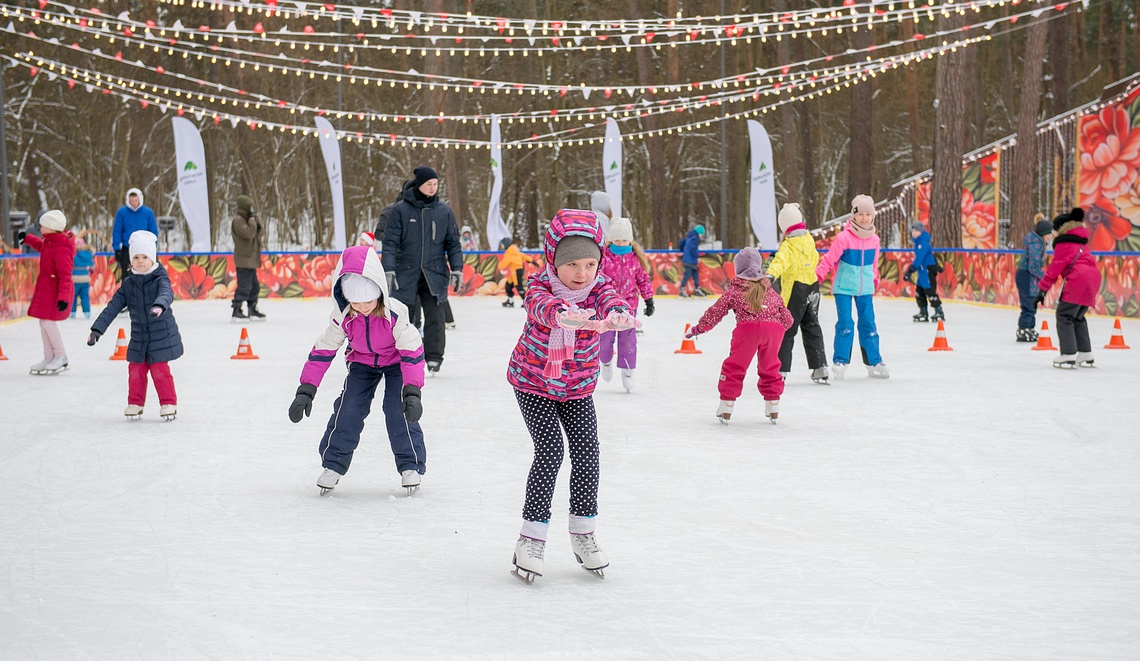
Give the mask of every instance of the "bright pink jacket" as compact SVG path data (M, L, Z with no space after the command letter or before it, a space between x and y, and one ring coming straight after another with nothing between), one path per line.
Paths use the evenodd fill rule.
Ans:
M603 255L601 267L601 272L613 281L613 285L621 297L629 304L631 311L635 313L638 308L639 298L647 300L653 297L653 291L649 277L643 269L640 261L634 251L624 255L615 255L608 246Z
M1046 293L1060 277L1065 281L1059 300L1079 305L1094 307L1100 289L1102 277L1095 260L1088 248L1089 232L1086 227L1077 227L1057 237L1054 241L1054 250L1052 259L1039 283L1039 290Z
M544 269L530 279L524 301L527 317L523 331L508 363L507 380L515 389L561 401L590 397L595 388L600 367L599 358L600 348L598 331L593 330L577 330L572 359L563 362L561 379L546 378L543 373L547 360L551 329L557 324L557 316L569 308L566 302L554 296L548 272ZM552 220L544 243L546 262L553 265L555 246L566 235L579 235L594 239L602 248L602 231L593 212L563 209ZM608 278L599 274L591 292L579 308L596 310L595 319L605 319L612 311L631 312L627 302L620 297Z
M27 314L32 317L47 320L60 321L68 318L74 296L74 286L72 278L73 265L76 252L73 233L69 231L52 233L43 238L30 234L25 236L25 243L40 253L38 274ZM60 311L58 302L66 303L64 310Z
M759 313L752 309L745 300L745 296L752 282L738 277L733 279L727 291L704 313L696 326L691 329L694 334L701 334L707 332L717 325L731 309L735 314L738 324L749 322L769 322L778 323L786 331L793 323L792 315L786 307L781 296L769 287L766 293L763 308Z
M820 260L815 271L818 279L823 282L834 267L835 272L831 293L852 296L874 295L880 278L878 260L880 249L880 238L876 233L866 238L856 236L849 221L847 227L839 233Z

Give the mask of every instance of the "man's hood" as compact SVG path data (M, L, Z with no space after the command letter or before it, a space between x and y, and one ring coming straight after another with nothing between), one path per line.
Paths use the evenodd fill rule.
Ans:
M141 208L145 203L143 194L141 190L137 188L130 188L127 192L124 198L124 204L129 207L129 197L133 194L138 195L139 199L139 207Z

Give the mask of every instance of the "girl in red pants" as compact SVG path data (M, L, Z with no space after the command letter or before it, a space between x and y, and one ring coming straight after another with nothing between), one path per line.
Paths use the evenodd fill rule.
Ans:
M719 384L720 404L715 415L725 424L730 419L735 401L742 393L744 376L755 355L759 377L759 390L765 401L765 414L774 424L778 416L779 400L784 388L780 372L779 352L785 331L792 325L793 320L780 295L773 290L762 269L762 258L756 249L749 247L740 251L734 258L735 277L722 297L707 310L687 336L692 337L707 332L717 325L731 309L738 320L732 336L730 354L722 365Z

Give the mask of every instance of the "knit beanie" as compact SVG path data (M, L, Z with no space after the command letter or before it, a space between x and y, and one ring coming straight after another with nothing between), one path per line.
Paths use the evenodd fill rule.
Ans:
M926 226L920 221L914 221L911 226L911 230L921 232L926 232Z
M759 280L764 277L762 266L762 257L755 247L746 247L738 252L733 259L736 276L746 280Z
M418 189L420 187L425 183L430 180L439 178L436 172L430 166L420 166L414 169L414 187Z
M1062 226L1070 222L1082 222L1084 217L1084 210L1077 206L1067 213L1058 215L1052 222L1052 227L1053 231L1061 231Z
M145 230L139 230L132 233L129 238L129 244L130 258L142 254L150 258L150 260L157 263L157 245L158 239L156 235L149 231Z
M791 226L798 224L803 223L803 218L799 203L788 203L783 205L778 214L778 225L781 231L786 233Z
M500 241L499 246L499 250L505 250L513 244L513 240L509 237L505 237Z
M341 277L340 281L342 293L350 303L360 303L373 301L380 299L381 291L379 285L370 279L362 275L354 273L347 273Z
M253 201L251 197L244 195L239 195L236 200L236 204L239 210L243 211L248 213L252 211Z
M1044 237L1052 233L1053 229L1052 224L1046 220L1040 220L1035 224L1034 231L1037 235Z
M555 252L555 269L565 264L583 259L601 259L601 252L597 243L589 237L578 235L570 235L563 238L557 245Z
M616 241L621 240L633 242L633 233L630 219L626 218L616 218L611 221L609 233L609 241Z
M59 232L63 232L67 224L67 219L63 212L59 210L50 210L40 216L39 223L41 227Z
M698 224L694 229L694 230L698 235L702 235L703 236L706 232L706 231L703 225Z
M358 238L357 245L374 246L375 244L375 235L371 232L366 231L362 232Z
M853 198L851 205L852 207L852 214L859 213L875 213L875 208L874 201L869 195L858 195Z

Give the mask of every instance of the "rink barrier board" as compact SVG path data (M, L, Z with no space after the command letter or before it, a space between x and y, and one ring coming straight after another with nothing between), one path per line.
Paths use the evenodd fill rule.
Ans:
M936 257L943 270L937 277L937 288L941 299L1015 307L1020 304L1014 277L1022 251L1000 250L949 249L936 251ZM258 274L261 298L313 298L329 296L340 252L334 251L264 252ZM176 300L232 299L237 284L232 253L161 253L159 259L169 273ZM1140 318L1140 302L1137 284L1140 279L1140 252L1093 252L1102 273L1102 285L1092 312L1103 315ZM0 321L16 319L24 316L33 291L39 263L37 254L0 255ZM482 251L464 254L463 281L457 296L504 295L506 276L496 268L501 253ZM878 297L913 297L913 287L902 278L914 255L909 249L885 249L880 253ZM683 271L679 251L651 250L647 252L653 291L660 296L676 296ZM699 265L701 287L714 296L721 294L734 275L732 259L736 251L704 251ZM110 253L98 253L91 272L90 295L92 305L104 305L116 291L118 267ZM537 263L525 265L528 278L545 263L542 251L523 251ZM1051 308L1059 296L1060 287L1054 287L1045 302ZM831 279L821 284L821 293L830 295ZM773 252L762 251L767 260Z

